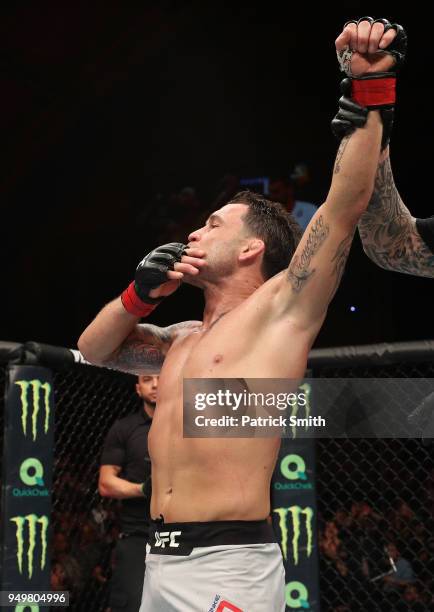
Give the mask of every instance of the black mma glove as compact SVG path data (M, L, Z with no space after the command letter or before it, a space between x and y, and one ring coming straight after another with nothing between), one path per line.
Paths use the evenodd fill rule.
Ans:
M183 243L170 243L158 247L145 256L136 268L135 279L121 295L122 303L125 309L131 314L141 317L147 316L164 298L152 298L149 294L151 290L158 287L169 280L167 277L167 270L174 270L174 264L180 261L186 247Z
M332 130L339 139L350 133L357 127L361 127L366 123L368 111L372 109L379 110L383 122L382 151L386 148L389 143L394 117L394 106L396 99L396 72L402 64L405 58L407 43L407 36L401 25L391 23L385 19L374 20L368 16L355 21L348 21L344 27L350 23L358 24L362 21L373 23L379 22L383 23L385 32L392 28L396 30L397 35L389 46L380 51L392 55L395 59L395 64L390 72L367 73L358 77L353 77L350 70L352 51L347 48L337 53L341 69L351 78L342 80L341 89L343 95L339 101L339 110L332 122Z

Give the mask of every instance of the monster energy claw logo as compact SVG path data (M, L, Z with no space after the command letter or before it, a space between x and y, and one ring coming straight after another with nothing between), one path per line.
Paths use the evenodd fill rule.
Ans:
M281 543L283 556L285 560L288 558L288 545L289 531L286 517L291 516L293 533L292 542L293 564L297 565L299 561L299 551L301 531L301 516L303 516L305 525L307 539L306 548L306 553L309 558L313 548L313 509L310 507L301 508L300 506L292 506L288 508L277 508L273 510L279 517L279 525L281 532Z
M308 421L310 415L311 409L310 399L311 391L311 386L309 383L305 383L301 385L300 384L299 389L304 392L306 398L305 411L305 416ZM297 417L299 407L298 402L292 406L291 417ZM296 437L296 427L295 424L292 428L292 438L295 439ZM307 424L306 429L307 431Z
M47 516L38 516L34 514L30 514L25 516L15 516L10 519L16 526L17 556L17 563L20 574L23 574L23 563L25 552L25 540L28 535L28 544L26 556L27 558L27 571L29 579L32 578L34 566L34 558L37 539L37 526L41 524L40 533L41 554L40 567L42 571L45 567L46 563L47 543L47 536L49 520ZM27 524L27 530L23 529Z
M31 420L33 440L36 440L38 429L37 420L40 409L41 397L41 390L44 396L44 407L45 411L44 430L45 434L48 432L50 415L50 397L52 388L50 383L46 382L44 383L37 379L28 381L24 380L16 381L15 384L20 387L21 397L21 419L24 436L27 436L27 421L29 410L29 402L30 388L32 391L32 409Z

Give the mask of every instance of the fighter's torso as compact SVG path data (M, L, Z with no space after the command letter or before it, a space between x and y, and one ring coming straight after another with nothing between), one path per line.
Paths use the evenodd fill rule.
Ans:
M273 438L183 438L183 378L295 378L303 376L309 347L308 340L290 321L267 325L262 309L266 306L257 294L255 301L250 298L223 316L207 330L187 331L174 342L167 355L160 376L157 407L149 437L149 447L153 468L153 496L150 516L157 517L162 514L166 522L226 520L256 520L267 516L269 509L269 485L281 440Z

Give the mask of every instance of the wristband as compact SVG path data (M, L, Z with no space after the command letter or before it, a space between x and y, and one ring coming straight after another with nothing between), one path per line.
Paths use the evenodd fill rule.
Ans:
M358 104L366 108L380 108L394 105L396 101L396 78L394 74L389 75L378 73L378 76L374 75L370 78L368 74L365 77L352 79L352 99Z
M140 317L146 317L156 308L156 304L149 304L144 302L139 298L135 289L135 283L131 282L129 286L125 289L121 295L121 300L124 307L127 312L135 316Z

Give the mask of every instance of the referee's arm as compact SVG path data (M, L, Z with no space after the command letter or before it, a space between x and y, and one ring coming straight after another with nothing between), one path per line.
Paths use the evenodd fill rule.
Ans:
M359 222L358 227L364 250L370 259L382 268L417 276L434 277L434 219L415 219L408 210L401 198L395 185L389 155L388 147L381 155L376 177L374 191L367 210L362 216Z
M122 467L114 465L100 465L98 488L100 496L110 498L119 499L136 498L144 496L142 483L133 483L118 476Z

